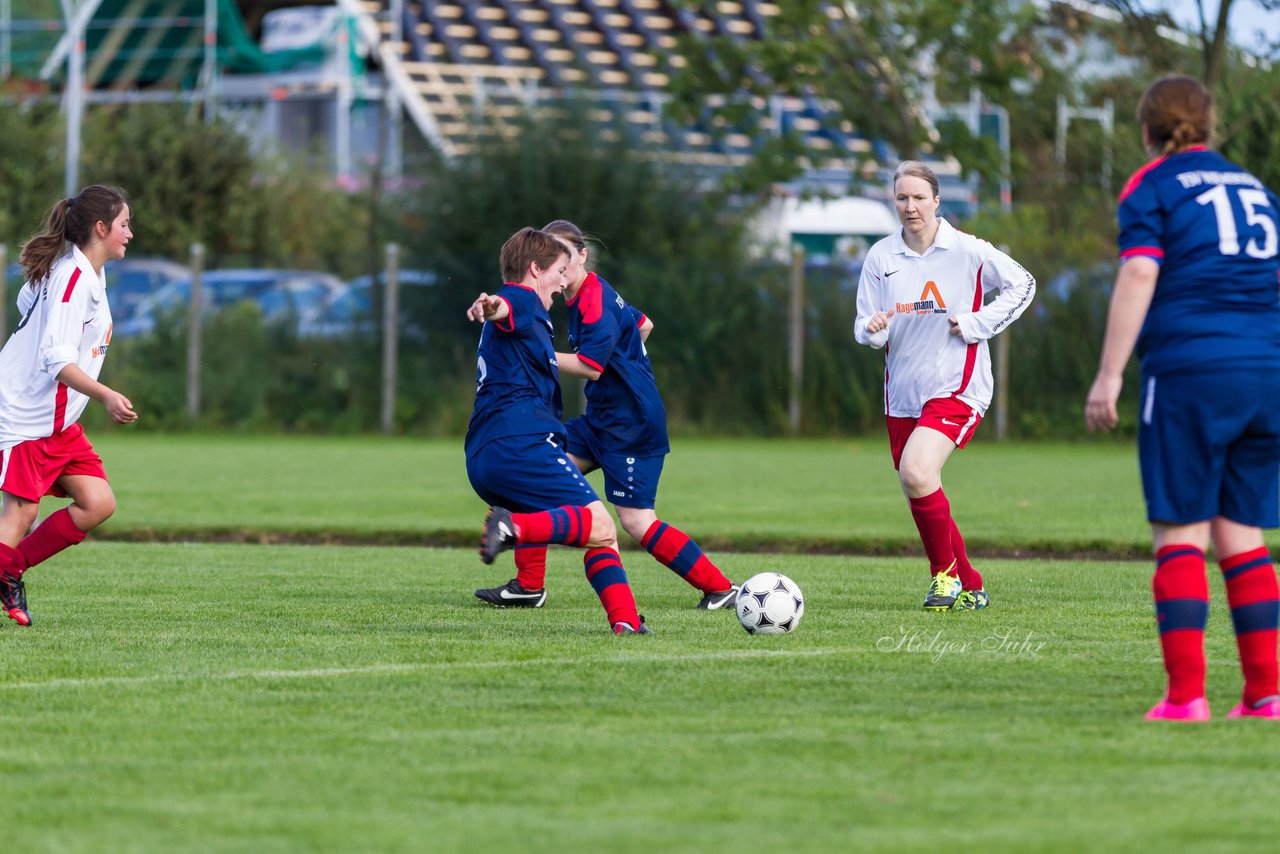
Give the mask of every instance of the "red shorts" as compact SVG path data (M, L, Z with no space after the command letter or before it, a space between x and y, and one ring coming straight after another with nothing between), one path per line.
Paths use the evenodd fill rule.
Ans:
M928 427L945 435L959 448L965 448L983 417L956 397L930 399L924 406L919 418L885 416L890 443L890 448L895 470L899 467L902 454L908 439L917 426Z
M77 423L50 437L23 442L0 453L0 491L31 501L38 501L44 496L66 497L66 493L55 484L61 476L92 476L107 479L101 460L84 434L83 428Z

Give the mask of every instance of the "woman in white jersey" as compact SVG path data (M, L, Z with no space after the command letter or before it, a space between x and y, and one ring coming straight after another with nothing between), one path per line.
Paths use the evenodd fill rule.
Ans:
M26 280L17 300L22 319L0 353L0 495L0 603L9 617L24 626L31 624L22 577L26 570L81 540L115 511L115 498L100 460L77 422L90 399L100 401L115 422L130 423L138 419L127 397L97 381L111 337L112 324L102 269L107 261L123 258L132 236L128 200L119 188L96 185L52 206L43 232L24 244L19 258ZM72 504L48 516L38 528L28 533L37 516L39 502L45 494L72 498Z
M1006 328L1028 307L1035 293L1035 279L1014 260L985 241L959 231L936 215L940 202L938 177L919 161L906 161L894 172L893 195L902 230L875 243L865 259L858 288L855 338L860 344L886 349L885 410L892 458L930 564L932 579L924 605L925 610L982 609L990 602L981 575L972 567L941 482L941 470L954 449L966 446L991 401L993 385L987 340ZM985 294L994 291L999 295L984 305Z

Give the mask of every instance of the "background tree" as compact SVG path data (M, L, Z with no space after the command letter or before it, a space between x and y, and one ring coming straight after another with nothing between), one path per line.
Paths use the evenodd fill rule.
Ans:
M960 136L950 144L935 133L926 112L928 94L935 91L939 100L967 100L972 86L1002 95L1027 73L1026 58L1035 13L1034 4L998 0L988 3L957 3L946 0L892 0L878 3L834 4L809 0L779 0L777 14L764 19L765 38L749 40L728 36L684 35L677 44L685 63L672 76L673 111L684 120L702 119L710 110L726 125L765 140L751 175L755 185L795 177L808 165L819 163L826 154L806 148L797 137L766 138L767 99L775 94L811 98L834 110L825 121L835 124L846 122L877 147L876 157L912 158L927 152L955 154L967 166L990 169L992 164ZM683 3L693 9L715 4Z

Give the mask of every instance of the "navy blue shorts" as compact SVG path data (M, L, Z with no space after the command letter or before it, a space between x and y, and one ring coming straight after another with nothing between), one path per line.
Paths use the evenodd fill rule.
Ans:
M1280 372L1263 368L1216 366L1212 368L1143 378L1140 400L1139 457L1149 521L1168 524L1192 524L1220 516L1243 525L1266 528L1280 527Z
M599 500L593 488L568 457L565 449L554 434L504 437L487 443L466 460L468 477L477 495L487 503L526 513L552 509L563 506L584 506Z
M614 452L606 448L587 422L581 418L574 418L566 424L567 448L575 457L593 464L604 471L606 500L615 505L630 508L651 509L656 508L656 495L666 455L637 456Z

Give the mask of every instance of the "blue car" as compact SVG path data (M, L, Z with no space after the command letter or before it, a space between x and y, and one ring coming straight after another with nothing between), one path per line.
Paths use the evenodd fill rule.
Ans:
M206 315L246 301L257 305L267 323L288 322L298 327L308 318L320 312L343 288L341 280L330 274L310 271L255 269L209 270L201 275L202 299ZM180 314L185 318L185 309L191 302L191 278L185 278L171 283L141 302L134 317L122 326L117 326L117 332L126 335L146 335L154 330L158 318Z
M185 266L163 258L138 257L109 262L105 267L108 295L114 325L117 330L134 316L139 306L150 296L172 283L190 277L190 270ZM15 263L7 268L6 274L8 281L8 301L5 308L11 309L15 305L17 290L25 281L20 265Z
M373 276L364 275L348 281L333 299L312 316L304 319L299 327L300 334L321 337L366 336L374 335L382 320L373 316ZM431 271L403 270L398 273L398 281L401 288L401 335L413 339L425 339L426 333L420 326L404 322L406 289L432 286L436 284L436 275ZM378 278L379 283L385 283L385 274L379 273Z

